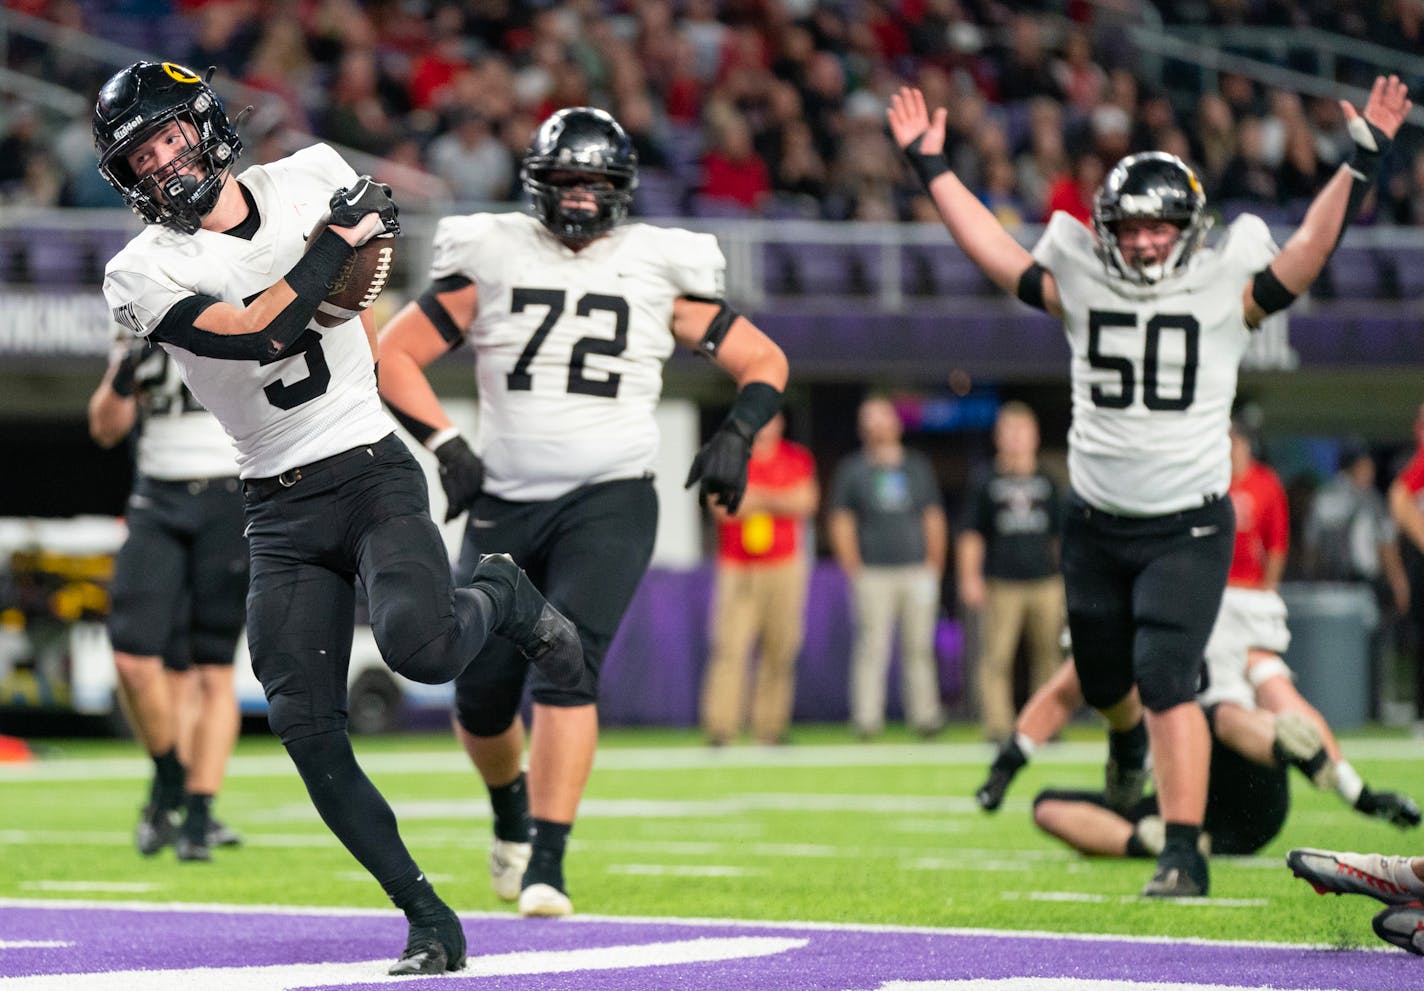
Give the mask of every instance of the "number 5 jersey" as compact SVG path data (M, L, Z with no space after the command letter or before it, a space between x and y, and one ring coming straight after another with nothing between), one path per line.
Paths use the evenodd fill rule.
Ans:
M332 192L355 181L355 171L328 145L315 145L271 164L253 166L238 176L253 214L236 231L225 233L200 230L190 236L159 226L147 226L107 264L103 292L116 320L139 337L151 337L176 361L193 396L216 416L237 447L239 472L242 478L267 477L385 437L396 428L377 395L371 347L359 318L328 330L315 323L277 359L261 361L194 353L196 336L175 307L197 294L241 307L284 278L306 249L306 237L325 214Z

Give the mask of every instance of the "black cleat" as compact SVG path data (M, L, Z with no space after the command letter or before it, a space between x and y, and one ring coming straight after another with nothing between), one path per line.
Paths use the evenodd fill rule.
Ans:
M446 909L448 916L431 924L410 924L407 943L401 958L389 968L388 975L434 975L463 969L466 964L466 939L460 921L453 911Z
M233 847L240 846L243 841L242 835L216 818L210 818L205 837L205 844L210 847Z
M585 668L583 647L574 624L550 604L508 554L482 555L471 584L484 583L495 588L495 600L502 615L492 631L511 640L525 657L557 688L570 689L577 687L583 678Z
M135 842L138 850L144 857L150 857L175 841L179 832L179 817L177 809L163 808L151 804L143 808L139 822L135 829Z
M975 793L976 802L985 812L993 812L999 809L1006 795L1007 790L1015 775L1013 771L995 765L990 770L988 778Z
M1192 849L1190 857L1170 857L1165 854L1159 858L1156 873L1142 891L1142 896L1152 898L1174 898L1205 897L1209 889L1207 861L1198 851Z
M199 842L191 839L185 834L180 834L174 842L175 852L179 861L192 862L209 862L213 859L210 847L207 842Z

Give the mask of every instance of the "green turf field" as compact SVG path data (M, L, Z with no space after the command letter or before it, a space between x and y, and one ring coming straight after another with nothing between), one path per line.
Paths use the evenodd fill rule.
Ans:
M571 894L580 913L874 923L1116 933L1377 946L1368 924L1377 905L1359 898L1320 898L1283 868L1283 853L1296 845L1424 853L1424 837L1364 818L1294 777L1292 814L1283 833L1257 857L1214 860L1212 897L1208 902L1160 903L1134 897L1151 872L1150 861L1087 861L1035 831L1027 809L1041 786L1091 787L1100 782L1103 747L1099 731L1083 724L1070 730L1066 743L1048 749L1020 776L1003 809L992 817L979 811L970 798L992 753L964 728L930 744L891 734L882 742L859 744L840 728L798 728L791 747L706 749L691 732L607 731L567 862ZM169 849L146 861L131 848L131 830L146 789L148 765L131 742L47 741L45 758L28 765L0 765L0 896L383 907L383 894L319 822L285 756L272 739L248 736L241 741L217 813L248 837L243 849L217 851L212 864L178 864ZM396 809L406 841L439 890L458 910L500 910L484 875L489 818L482 788L448 735L432 734L357 740L357 756ZM1369 783L1424 797L1424 742L1379 733L1346 737L1345 751Z

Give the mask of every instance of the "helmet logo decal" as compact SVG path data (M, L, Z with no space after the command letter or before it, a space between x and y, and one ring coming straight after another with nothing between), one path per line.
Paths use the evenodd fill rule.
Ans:
M1159 192L1152 190L1142 194L1122 194L1119 201L1124 215L1146 215L1157 214L1163 211L1165 205Z
M190 70L183 66L172 62L162 62L162 68L166 74L178 82L185 83L198 83L201 81L199 77L193 74Z
M139 115L115 128L113 135L113 140L117 141L121 140L127 136L143 123L144 119L143 115Z

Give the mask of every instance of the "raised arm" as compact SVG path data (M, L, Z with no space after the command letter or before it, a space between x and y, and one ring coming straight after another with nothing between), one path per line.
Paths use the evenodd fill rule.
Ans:
M893 96L886 115L895 141L925 186L953 239L993 282L1007 292L1024 298L1021 282L1034 264L1031 254L1010 235L986 206L950 171L944 150L947 111L941 107L929 114L922 91L905 85ZM1056 315L1062 315L1056 285L1051 274L1044 272L1041 279L1041 299L1024 299Z
M1339 101L1356 148L1351 159L1342 166L1313 200L1303 220L1276 257L1245 291L1245 311L1248 324L1255 327L1269 314L1286 307L1315 281L1369 192L1375 188L1379 164L1412 106L1406 85L1395 76L1376 77L1362 116L1348 101Z

